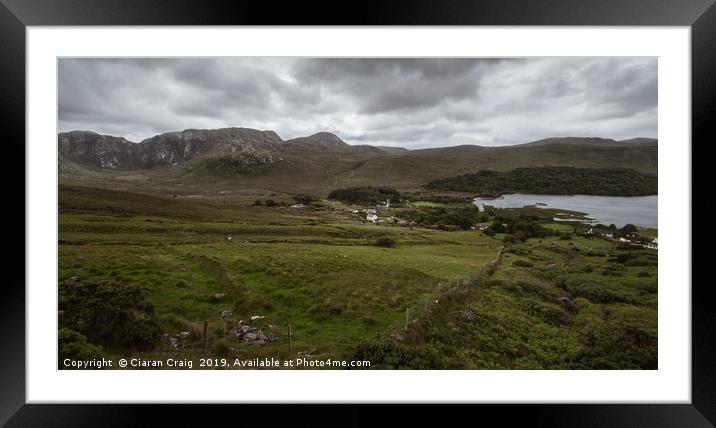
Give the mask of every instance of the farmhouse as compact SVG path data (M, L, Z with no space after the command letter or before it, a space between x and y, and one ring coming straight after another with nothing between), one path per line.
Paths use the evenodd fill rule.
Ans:
M378 217L376 211L371 209L372 210L368 210L367 213L366 220L375 223L378 219Z
M380 211L389 211L390 209L390 199L388 199L384 202L382 202L376 206L376 209Z
M613 232L613 231L609 229L605 229L593 227L586 233L589 235L598 236L611 239L614 237Z

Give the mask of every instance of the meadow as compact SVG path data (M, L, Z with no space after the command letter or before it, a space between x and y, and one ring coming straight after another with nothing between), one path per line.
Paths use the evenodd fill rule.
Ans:
M260 355L287 357L287 325L292 325L294 352L317 350L324 357L340 358L350 353L358 342L371 338L402 316L406 306L432 295L441 279L468 272L495 255L500 242L472 231L447 233L434 230L370 224L352 212L352 207L333 204L317 205L305 210L286 207L251 207L249 199L202 200L162 197L79 187L60 187L59 282L75 280L102 283L131 284L141 289L162 332L172 335L190 331L190 339L184 340L183 351L196 355L209 355L215 348L246 357ZM251 316L265 317L250 323L278 339L260 347L229 338L220 315L223 309L230 309L234 321L249 321ZM378 238L390 238L396 243L391 249L375 245ZM204 319L208 322L208 344L201 340ZM118 356L132 351L106 347L105 351ZM165 353L174 351L164 346ZM163 352L161 347L151 353Z
M257 357L367 359L377 368L654 368L656 353L657 274L655 250L621 248L617 242L577 235L573 226L540 219L545 236L515 242L502 233L491 236L476 230L447 230L427 224L367 223L360 206L320 199L302 208L292 208L290 195L275 192L198 195L155 195L77 186L59 186L59 269L61 326L74 328L91 317L95 330L106 330L106 335L88 338L104 356L116 357L168 358L226 357L248 359ZM129 309L111 317L112 305L103 306L104 318L95 308L75 307L86 283L93 294L120 295ZM239 339L229 332L243 324L257 328L271 340L261 344ZM418 202L394 209L394 215L417 209L466 209L464 204ZM542 214L548 210L525 209L497 210L498 218ZM128 317L143 322L124 329L115 323ZM126 342L120 335L134 335L145 326L148 333ZM276 201L274 206L255 206L256 198ZM137 291L129 298L121 294L124 289ZM288 325L292 333L289 353Z

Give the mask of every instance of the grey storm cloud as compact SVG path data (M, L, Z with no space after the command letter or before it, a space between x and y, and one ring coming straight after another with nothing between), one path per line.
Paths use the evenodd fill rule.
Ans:
M276 131L285 139L326 131L334 132L349 143L400 146L411 148L448 146L464 144L501 145L522 143L555 136L596 136L610 138L657 137L657 58L648 58L424 58L264 58L225 57L219 58L62 58L58 60L58 101L59 131L88 130L138 141L159 133L190 128L213 128L236 126Z

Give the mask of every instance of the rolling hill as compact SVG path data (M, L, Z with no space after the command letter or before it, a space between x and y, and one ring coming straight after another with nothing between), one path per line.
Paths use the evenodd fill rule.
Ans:
M223 128L212 130L187 130L162 134L134 143L122 138L85 131L74 131L58 134L58 158L60 178L63 182L137 191L186 193L245 188L309 193L319 195L339 187L380 185L405 190L415 190L432 181L485 170L508 171L516 168L546 166L588 168L615 168L632 169L644 174L657 176L658 141L642 138L624 141L598 138L552 138L519 145L499 147L487 147L470 145L414 150L391 147L348 144L334 134L323 132L306 137L284 140L275 132L241 128Z

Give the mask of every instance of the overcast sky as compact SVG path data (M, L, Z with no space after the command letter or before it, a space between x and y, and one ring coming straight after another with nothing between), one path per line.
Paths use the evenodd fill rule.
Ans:
M418 148L473 144L494 146L523 143L553 136L594 136L610 138L657 137L657 58L397 59L205 58L181 59L147 58L139 59L59 59L59 131L86 130L123 137L136 142L159 133L192 128L244 127L276 131L284 140L329 130L351 144L389 145Z

